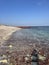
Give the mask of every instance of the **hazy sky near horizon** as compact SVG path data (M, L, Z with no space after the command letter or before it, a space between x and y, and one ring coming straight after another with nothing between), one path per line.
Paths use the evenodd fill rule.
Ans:
M34 25L32 26L36 25L34 26L40 26L47 25L45 26L49 25L49 0L0 0L0 24L14 25L18 26L23 25Z

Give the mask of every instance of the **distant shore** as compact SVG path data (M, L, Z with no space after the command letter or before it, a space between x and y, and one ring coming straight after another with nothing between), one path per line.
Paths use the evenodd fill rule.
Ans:
M22 29L31 28L34 26L16 26L19 28L24 28Z

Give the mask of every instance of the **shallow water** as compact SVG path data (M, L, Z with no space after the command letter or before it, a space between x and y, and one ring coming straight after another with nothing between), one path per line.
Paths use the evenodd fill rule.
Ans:
M7 41L5 41L5 43L3 44L4 46L9 46L10 45L14 46L12 47L12 50L16 51L15 50L24 50L24 49L29 49L35 46L36 49L41 49L41 48L46 51L44 51L46 55L48 53L49 54L48 50L49 50L49 27L31 27L31 28L22 29L13 33ZM36 46L35 45L36 45ZM10 49L9 49L10 50Z
M49 56L49 27L34 27L30 28L22 29L13 33L8 40L7 40L2 44L4 45L0 47L1 52L0 50L0 56L4 54L7 56L7 55L6 51L10 51L8 52L12 54L7 54L10 56L14 56L18 55L18 56L21 55L31 54L31 50L28 49L32 49L34 43L35 45L36 43L36 47L34 48L40 49L38 48L42 48L42 51L44 51L44 55L48 56L47 55ZM30 65L37 65L37 63L33 63ZM24 53L23 51L26 50L28 51L25 51L25 54ZM13 50L15 53L15 55L13 54ZM17 52L14 51L19 51ZM1 56L0 59L2 58Z
M35 40L39 42L40 43L42 43L49 44L49 27L31 27L33 28L23 29L19 31L15 31L17 32L13 33L12 38L13 36L15 40L16 38L20 40L20 39L23 40L27 40L31 42L33 40Z

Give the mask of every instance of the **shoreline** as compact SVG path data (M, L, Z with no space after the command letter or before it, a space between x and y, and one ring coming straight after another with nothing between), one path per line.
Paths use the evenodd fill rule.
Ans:
M0 40L7 40L10 36L11 35L13 34L11 33L15 33L13 32L23 29L21 28L10 26L1 25L0 28Z

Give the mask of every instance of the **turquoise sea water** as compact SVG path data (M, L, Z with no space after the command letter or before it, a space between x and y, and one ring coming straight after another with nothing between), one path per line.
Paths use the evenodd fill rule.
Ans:
M42 27L39 26L35 27L34 25L34 27L22 29L13 33L10 38L5 42L10 44L11 43L15 44L15 45L23 43L21 44L32 44L30 43L34 44L33 43L41 45L39 44L47 44L45 45L49 46L49 26L40 26Z
M13 36L16 40L16 38L23 40L27 40L29 42L30 41L31 42L35 41L34 42L38 41L38 43L40 43L49 44L49 27L47 26L48 27L44 26L42 27L34 27L23 29L19 31L16 31L13 35Z

